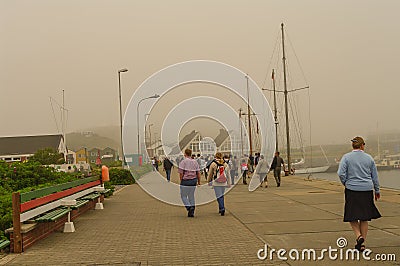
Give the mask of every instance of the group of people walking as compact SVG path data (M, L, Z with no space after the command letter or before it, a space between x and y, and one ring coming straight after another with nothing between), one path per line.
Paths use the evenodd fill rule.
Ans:
M194 217L195 209L195 199L194 195L196 186L201 184L200 166L199 165L195 158L192 158L192 152L190 149L186 149L184 155L184 159L180 161L178 170L180 181L180 193L182 201L188 213L188 217ZM221 153L217 152L214 159L210 164L209 169L207 172L207 181L209 185L213 187L218 203L219 215L224 216L225 212L224 197L225 189L231 185L231 180L229 162L229 156L223 157Z
M213 187L218 204L218 209L221 216L225 216L225 205L224 198L225 190L235 183L235 178L238 177L240 169L244 185L247 184L248 173L256 172L259 176L260 186L268 187L267 178L267 174L272 171L278 188L281 186L281 173L285 166L284 160L280 157L280 153L276 152L271 165L268 164L263 155L258 154L253 158L252 156L241 158L240 160L235 157L231 158L227 155L223 156L220 152L217 152L212 160L206 161L199 161L199 156L192 156L192 151L186 148L184 156L180 161L178 170L180 181L180 195L189 217L194 217L195 209L195 192L196 186L201 184L201 172L202 170L208 185ZM365 245L368 229L368 221L382 217L375 205L374 200L380 199L380 189L377 170L374 160L370 155L364 152L365 143L362 137L356 137L351 140L352 144L353 150L342 157L337 173L341 182L345 187L344 193L345 197L344 216L343 221L348 222L353 230L356 237L355 248L361 252L365 250ZM168 182L170 182L171 170L173 164L167 157L163 163Z
M243 158L239 161L235 156L231 159L229 155L224 156L219 152L216 153L213 159L209 159L206 163L198 154L197 159L190 149L186 149L184 155L179 161L178 170L180 181L180 192L182 201L186 208L188 213L188 217L194 217L195 207L195 199L194 195L196 186L201 184L201 174L203 173L209 186L213 187L218 204L219 214L225 216L225 207L224 198L225 190L235 183L235 180L238 176L238 169L241 169L242 175L243 183L247 185L248 172L252 173L255 169L260 177L260 183L265 182L267 187L267 173L273 169L278 188L280 185L281 167L285 165L283 159L279 156L279 152L275 153L275 157L271 166L269 166L263 155L257 154L254 159L251 155L247 158ZM170 181L170 170L174 166L167 157L164 161L168 183Z

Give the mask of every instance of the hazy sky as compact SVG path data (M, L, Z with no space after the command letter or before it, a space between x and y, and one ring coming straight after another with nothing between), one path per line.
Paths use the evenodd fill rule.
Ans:
M171 64L194 59L200 59L220 61L236 67L249 74L259 86L270 86L270 67L277 63L271 60L280 30L280 22L285 23L288 37L287 47L293 46L307 81L293 71L301 72L294 57L288 59L292 77L301 77L292 83L294 87L310 85L312 138L314 143L344 143L357 134L365 136L376 131L379 122L379 130L400 130L400 104L400 77L398 73L400 60L400 0L321 1L317 0L293 1L278 0L274 1L215 1L147 1L58 0L12 1L0 1L0 136L58 133L49 97L61 103L62 88L65 90L65 102L68 113L67 132L93 127L119 124L118 78L117 71L122 68L130 69L127 73L122 73L122 98L124 111L135 89L151 74ZM299 107L303 113L308 110L308 91L301 91ZM60 120L60 108L53 102L56 118ZM265 92L266 97L271 100L270 93Z

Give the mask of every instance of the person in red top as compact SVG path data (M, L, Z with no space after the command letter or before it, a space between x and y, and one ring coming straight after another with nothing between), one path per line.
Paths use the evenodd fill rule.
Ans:
M196 187L196 185L200 185L200 169L198 164L196 160L191 158L192 152L190 149L185 149L185 158L179 163L179 167L178 171L180 178L180 190L181 198L188 212L188 217L194 217L195 205L195 199L194 195Z

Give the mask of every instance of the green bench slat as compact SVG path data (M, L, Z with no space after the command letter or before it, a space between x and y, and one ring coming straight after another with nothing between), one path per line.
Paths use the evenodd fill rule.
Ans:
M8 245L9 247L10 241L9 240L0 240L0 250L6 248Z
M63 216L69 212L68 207L64 206L60 208L47 213L44 215L35 219L37 222L41 222L54 221ZM71 206L71 209L76 209L84 205L89 202L89 200L81 199L76 201L78 202L73 206Z
M99 193L103 194L107 194L110 190L111 189L107 189L101 192Z
M62 212L61 212L58 214L50 218L51 221L54 221L63 216L67 214L69 214L67 213L71 210L66 209Z
M52 211L47 213L44 215L36 219L36 221L42 222L49 221L53 216L57 215L65 210L61 209L56 209Z
M99 193L92 193L90 194L89 194L81 198L83 200L93 200L101 196L100 195Z
M67 209L56 209L36 219L37 222L41 222L54 221L59 218L65 215L66 214L68 214L69 210Z
M84 205L90 201L88 200L79 199L75 205L71 206L71 209L76 209Z

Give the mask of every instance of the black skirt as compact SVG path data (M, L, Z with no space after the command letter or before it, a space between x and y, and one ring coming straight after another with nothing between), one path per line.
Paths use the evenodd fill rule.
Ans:
M374 198L373 191L356 191L350 190L346 188L345 191L345 204L344 217L343 221L346 222L356 221L360 220L361 221L369 221L372 219L376 219L381 217L381 215L376 207L374 203Z

